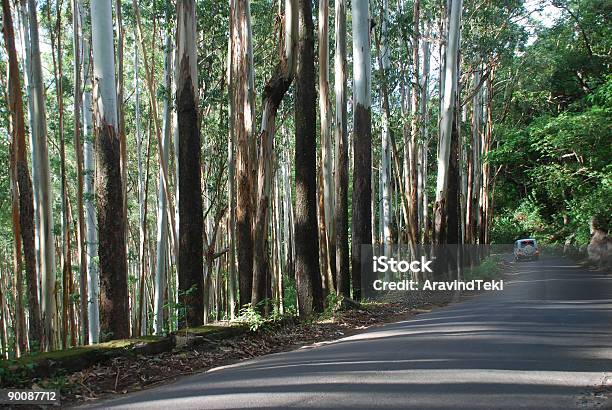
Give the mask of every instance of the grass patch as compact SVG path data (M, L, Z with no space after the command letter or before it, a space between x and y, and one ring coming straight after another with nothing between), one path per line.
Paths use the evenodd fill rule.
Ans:
M480 279L485 280L489 280L493 279L497 277L502 273L502 267L500 266L501 258L497 255L490 255L481 261L480 265L474 267L470 269L465 270L464 275L464 280L476 280Z

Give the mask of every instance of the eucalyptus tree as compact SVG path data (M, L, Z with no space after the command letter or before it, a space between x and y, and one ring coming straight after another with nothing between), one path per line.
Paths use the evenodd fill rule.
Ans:
M371 172L372 158L371 111L371 69L370 46L370 25L369 4L368 0L356 0L352 2L353 50L353 91L354 113L354 142L353 146L354 158L352 240L352 275L353 295L358 301L361 297L361 262L362 246L371 244L372 231L371 212Z
M408 210L409 214L408 220L409 238L411 245L415 245L418 241L418 184L417 166L419 161L417 147L421 124L419 100L420 95L419 88L419 71L420 11L420 0L415 0L413 4L413 30L412 49L413 53L412 57L413 73L411 96L411 131L408 149L409 159L409 197L410 197Z
M38 202L37 206L39 229L37 230L40 253L41 296L42 314L45 337L43 341L43 350L49 350L55 347L56 312L55 289L55 243L53 227L54 226L52 208L53 196L49 163L47 139L47 129L44 92L38 24L37 5L35 0L28 0L28 21L30 45L26 48L29 53L30 69L29 82L31 86L32 112L32 140L36 142L32 146L36 151L36 167L32 171L37 175L33 180L39 184L33 188L37 191Z
M297 59L295 103L295 151L296 207L294 223L295 229L295 264L299 312L300 316L308 316L323 309L321 277L318 258L319 252L317 227L316 172L316 100L314 54L314 26L312 16L312 5L310 0L298 0L299 15L299 35Z
M166 279L166 268L168 236L168 209L166 193L163 187L163 172L160 168L159 175L159 187L158 192L156 252L154 299L154 315L153 328L155 334L161 334L163 329L163 319L164 299ZM172 57L173 53L172 40L169 30L165 35L164 52L164 77L163 124L161 154L166 164L168 163L169 153L170 138L172 130L172 115L170 95L172 84Z
M196 25L196 6L194 0L185 0L177 3L177 59L175 63L177 80L176 99L176 107L178 127L178 148L177 156L179 172L178 176L179 236L178 262L179 300L186 312L179 322L180 327L201 325L203 321L203 310L204 286L202 274L203 270L203 219L200 170L201 156L200 134L198 116L197 38Z
M259 135L260 141L260 151L258 157L257 188L257 200L253 234L254 245L253 256L253 282L251 304L256 307L266 297L267 289L267 279L270 274L269 247L268 242L268 223L270 203L270 195L274 170L273 154L277 111L293 80L296 66L296 54L298 31L298 17L297 0L285 0L285 28L282 58L277 64L271 77L265 85L262 98L263 102L263 111Z
M420 80L420 85L421 97L420 101L421 137L421 142L419 145L419 168L418 173L419 182L418 186L419 212L419 230L421 239L421 243L425 244L429 242L429 232L428 213L429 213L427 184L428 174L428 160L429 130L428 126L429 118L429 86L431 54L430 47L431 23L429 20L424 23L425 27L425 35L421 43L423 63Z
M236 264L236 191L235 166L236 162L235 157L235 137L234 128L235 124L234 88L235 86L232 75L233 69L234 37L233 32L235 0L229 0L229 29L226 73L228 88L228 167L229 182L228 199L229 206L228 225L227 229L229 250L228 255L228 301L230 318L234 319L236 315L237 285L238 287Z
M382 121L381 138L380 178L381 192L381 203L380 222L381 240L384 246L385 253L389 251L389 246L393 239L391 232L391 220L393 212L392 205L392 191L391 184L392 180L390 132L390 123L387 90L383 90L386 86L386 77L390 69L390 49L388 45L388 24L389 26L388 0L381 1L381 22L380 47L377 48L380 50L380 68L383 79L380 84L382 97L381 99L383 106L381 112Z
M334 200L333 164L332 139L332 122L330 117L329 78L329 0L319 0L318 34L319 56L319 96L321 155L321 166L323 177L323 191L324 211L322 217L324 224L324 233L325 247L320 248L326 248L324 264L326 271L325 277L333 277L335 273L335 257Z
M99 342L100 319L99 308L99 275L97 261L98 250L94 182L95 167L94 162L94 145L93 122L91 68L90 47L89 39L82 36L84 58L81 73L83 81L83 128L84 176L84 193L86 228L87 282L88 337L90 345ZM83 10L84 18L87 13Z
M335 218L336 278L336 287L338 295L350 296L350 266L348 224L348 151L347 128L347 54L346 33L347 29L346 20L346 0L335 0L334 36L335 40L334 71L334 87L336 104L335 117L335 182L335 205L334 214Z
M253 244L252 229L253 217L252 213L253 205L252 180L251 176L252 160L250 153L254 132L254 97L253 52L251 26L250 0L235 0L231 18L233 52L232 55L231 86L234 111L234 133L236 144L235 170L236 188L236 244L239 279L239 305L243 306L251 302L253 279Z
M120 216L123 212L123 196L121 178L120 146L117 117L117 91L115 85L115 69L113 39L112 0L99 0L91 3L92 48L93 54L94 101L97 169L96 176L96 187L98 211L100 296L100 329L105 338L126 338L130 336L127 284L126 228L125 221Z
M445 243L447 231L448 194L449 176L449 163L451 152L451 137L455 113L458 70L459 39L461 23L462 0L451 0L450 13L443 70L444 74L443 92L441 96L442 106L440 125L440 133L437 163L436 196L436 201L434 207L434 243Z
M16 271L18 299L21 300L21 243L23 243L23 257L27 279L27 285L28 310L30 317L30 343L38 347L43 338L43 334L38 297L38 281L36 269L36 261L33 192L28 165L25 132L25 121L18 60L16 50L13 24L9 1L3 0L2 4L3 16L3 33L8 56L8 103L11 114L12 152L12 173L14 188L13 209L14 215L13 226L16 234L14 238L16 253L18 272ZM21 322L22 312L17 312L20 317L21 332L22 340L21 347L27 349L25 344L26 336L25 321Z
M85 241L85 219L83 201L84 180L83 171L83 156L82 131L81 127L82 119L82 80L81 76L82 62L84 55L81 54L82 50L82 40L83 32L82 27L81 6L78 0L72 0L73 44L74 64L73 68L74 90L74 112L73 141L76 159L77 177L77 187L76 191L77 201L77 215L78 219L77 242L79 261L79 292L82 296L80 306L80 316L81 320L80 333L81 343L87 344L88 332L87 302L85 304L85 297L87 286L87 255ZM85 58L89 58L88 54Z

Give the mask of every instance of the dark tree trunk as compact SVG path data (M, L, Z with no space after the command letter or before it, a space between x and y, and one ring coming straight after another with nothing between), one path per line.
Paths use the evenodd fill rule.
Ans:
M97 129L96 150L97 171L96 176L96 189L98 206L99 248L100 302L100 328L104 339L111 339L128 338L130 333L129 325L126 251L125 238L125 227L122 215L123 205L120 160L120 143L115 127L98 118L95 124Z
M12 114L13 147L15 151L17 182L19 194L19 222L21 229L21 238L23 242L23 247L27 280L27 292L30 317L30 342L38 342L39 346L43 338L43 330L38 295L38 282L36 270L36 259L33 198L33 191L28 166L25 137L25 129L23 103L19 74L18 63L15 45L12 17L8 0L2 0L3 14L3 28L5 42L8 55L9 70L9 109Z
M296 79L295 124L296 133L295 152L296 198L295 229L295 263L299 312L300 316L308 316L323 309L322 288L319 261L316 188L316 99L314 57L314 29L312 17L312 5L310 0L299 0L299 27L298 60Z
M459 157L459 134L457 117L455 114L454 118L451 139L450 154L449 163L447 217L447 243L452 244L456 244L460 243L460 213L459 190L460 184L459 165L458 161Z
M245 105L249 100L249 77L248 72L249 60L246 56L248 52L248 30L247 26L248 10L244 1L234 1L230 10L232 21L232 44L231 84L233 104L235 110L234 127L236 146L235 171L236 193L236 249L239 280L239 309L251 302L253 278L253 241L252 232L253 210L253 196L251 188L251 167L249 152L251 132L245 125Z
M182 56L179 67L176 98L179 144L179 257L178 263L180 302L185 310L185 315L180 322L179 327L198 326L203 323L204 301L203 262L203 219L200 170L200 138L196 97L190 72L189 56Z
M353 205L352 231L353 235L352 256L352 275L353 297L356 301L361 299L361 246L371 244L371 234L372 230L371 213L371 110L357 103L355 107L354 141L353 148L354 154Z
M336 94L337 104L335 136L337 147L335 187L335 226L336 236L335 240L336 248L336 287L338 294L346 297L350 297L350 262L348 228L348 186L349 182L348 171L347 110L346 104L347 84L346 37L346 14L345 3L336 1L336 54L335 62L340 66L335 68L340 70L336 75L336 88L340 90Z

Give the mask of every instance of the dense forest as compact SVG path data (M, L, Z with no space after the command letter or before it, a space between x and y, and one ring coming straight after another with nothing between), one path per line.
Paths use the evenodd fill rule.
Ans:
M8 171L0 174L0 353L5 358L138 335L163 334L179 329L256 314L313 316L339 296L360 300L361 244L507 244L527 235L548 243L588 244L592 220L608 232L612 199L612 4L604 0L350 0L200 0L64 0L2 0L3 45L0 56L0 165Z

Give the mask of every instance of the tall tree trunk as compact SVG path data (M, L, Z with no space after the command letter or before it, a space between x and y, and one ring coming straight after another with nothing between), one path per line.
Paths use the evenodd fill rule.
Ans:
M40 282L41 269L40 254L40 244L39 239L41 231L39 217L39 190L40 184L38 180L38 151L36 148L36 140L34 131L35 127L35 120L33 100L34 91L32 79L30 42L30 34L28 13L27 6L27 0L19 0L19 16L23 48L24 80L26 91L28 105L29 133L29 139L31 150L32 177L33 193L33 201L35 232L34 238L36 250L36 261L37 283Z
M39 239L40 253L40 264L42 284L41 294L42 312L45 337L43 343L44 351L55 348L56 311L55 290L55 244L53 228L52 199L52 188L50 176L47 140L47 132L43 80L39 41L38 22L36 0L28 0L30 51L32 98L32 110L34 126L31 131L32 137L36 142L33 146L37 151L36 156L38 168L32 171L38 174L35 180L40 184L37 189L39 201L38 212L38 218L40 225Z
M353 297L358 301L361 297L361 257L363 245L371 245L371 181L372 171L371 144L372 140L371 131L371 71L369 30L370 26L369 7L368 0L353 0L353 49L354 117L354 174L353 178L352 263Z
M229 210L227 231L228 233L228 243L229 251L227 256L228 272L227 302L229 315L232 320L236 317L236 309L238 293L238 285L236 259L236 178L235 180L236 170L235 147L236 145L234 127L236 123L235 119L234 92L234 83L232 79L234 51L234 18L235 0L229 0L230 11L227 62L226 72L228 88L228 171L229 186L228 197Z
M270 266L268 236L268 224L270 204L270 196L274 164L273 160L275 127L276 115L281 102L293 80L295 69L295 51L297 44L297 0L287 0L285 12L286 30L282 58L277 65L271 77L265 85L262 100L263 111L260 132L260 151L258 157L257 200L255 218L253 226L253 280L251 304L255 307L266 297L266 283L270 273Z
M314 27L312 17L312 5L310 0L299 0L299 36L297 60L295 107L295 165L296 187L295 238L295 263L299 312L300 316L309 316L323 309L321 278L318 260L319 252L317 227L316 174L316 101L314 58Z
M95 170L94 163L94 151L93 116L92 105L90 44L88 39L83 38L83 51L84 61L82 75L84 87L83 98L83 123L85 196L86 218L87 288L88 332L89 344L99 343L99 331L100 327L99 314L99 277L97 261L98 248L97 237L96 214L94 183ZM86 13L84 9L84 18Z
M239 303L241 307L251 302L253 275L253 248L252 225L253 221L252 208L253 195L251 191L251 163L249 154L251 142L253 138L253 114L254 108L250 95L250 76L252 60L249 56L252 49L252 43L249 0L236 0L231 18L233 31L232 38L234 49L232 57L231 88L233 92L233 103L235 111L234 122L234 129L236 145L236 244L239 278Z
M461 20L462 0L452 0L450 12L450 22L448 32L444 66L444 87L441 119L440 126L440 137L438 153L438 162L436 186L436 201L434 207L434 243L447 243L447 217L449 173L449 165L451 138L454 117L458 74L458 66L459 40Z
M38 298L38 281L36 267L36 256L34 218L33 191L28 166L22 91L20 82L18 62L15 44L12 17L8 0L3 0L3 26L4 38L8 56L8 84L9 110L11 114L12 148L14 159L15 184L19 195L18 200L19 221L20 235L14 237L15 242L23 241L23 250L27 283L27 292L30 321L30 340L32 347L40 348L40 344L43 339L43 330L40 313L40 308ZM24 328L22 333L26 334Z
M128 224L127 186L128 182L128 164L127 141L125 130L125 124L123 104L124 96L124 36L125 30L123 26L122 11L122 0L115 0L115 7L116 28L117 46L116 52L117 70L117 78L116 80L118 108L118 127L120 146L120 153L121 175L123 202L123 210L122 215L124 219L124 223L127 228ZM127 230L126 232L126 245L127 243Z
M335 169L335 207L334 214L335 218L336 278L336 288L338 294L346 297L350 296L350 266L348 224L348 150L347 127L347 56L346 33L346 0L335 0L335 44L334 69L336 106L335 137L336 164Z
M124 219L116 217L123 213L123 197L121 176L120 147L117 119L117 97L115 85L115 71L113 41L112 5L110 0L99 0L91 3L94 93L97 161L96 186L98 205L100 282L101 313L100 317L101 331L105 337L113 339L130 337L127 286L126 227Z
M480 195L481 177L481 162L480 158L481 152L481 132L482 110L482 87L475 91L472 100L472 105L471 152L468 170L467 211L466 209L467 233L467 238L468 243L477 243L478 212ZM480 69L476 69L473 75L473 84L475 88L479 85L481 77Z
M409 175L410 185L409 194L410 198L408 212L409 210L409 236L411 245L415 245L418 241L418 183L417 166L419 161L417 146L421 123L419 116L420 111L419 100L419 48L420 32L419 28L420 22L420 0L415 0L413 6L413 37L412 46L413 54L412 58L413 70L413 74L411 100L411 132L409 146L409 155L410 159L409 170Z
M494 67L493 67L487 80L486 87L485 108L486 112L485 119L485 127L483 135L482 154L482 158L485 159L482 165L481 205L480 216L480 237L479 239L481 244L489 244L490 240L489 236L490 232L490 222L492 217L493 207L492 203L494 196L493 194L495 185L493 180L493 189L491 189L491 173L490 164L487 158L491 148L493 127L492 101L493 97L493 85Z
M421 91L420 112L422 126L421 133L420 158L420 179L421 183L419 187L420 193L418 196L420 201L419 208L419 225L421 229L422 238L421 243L426 244L429 240L428 205L427 183L428 175L428 151L429 137L428 132L429 112L428 108L429 92L430 51L430 46L428 38L430 37L430 22L426 21L425 38L422 43L422 47L423 63L421 79Z
M185 0L177 3L177 34L176 38L178 53L176 64L177 68L177 85L176 98L179 146L178 154L179 172L178 180L179 188L179 248L178 269L180 296L180 302L186 310L186 315L180 322L180 327L201 325L203 321L203 235L202 195L200 171L201 153L198 113L197 44L195 0Z
M74 147L76 155L77 165L77 190L76 194L77 198L78 229L77 234L77 244L79 259L79 279L80 309L81 326L80 327L80 337L82 344L87 344L88 332L88 322L86 298L87 286L87 255L85 245L85 222L83 202L83 187L84 183L83 170L83 147L81 137L81 114L82 94L81 71L82 62L81 47L81 39L83 34L81 22L81 13L80 6L77 0L72 0L73 26L74 76Z
M333 176L334 172L334 161L332 149L332 123L330 117L329 78L329 0L319 0L318 36L319 44L319 96L321 139L321 161L323 177L323 189L324 211L323 218L325 233L324 239L327 250L327 257L325 261L326 277L331 277L335 279L335 253L334 186Z
M229 306L229 316L233 320L236 315L237 290L236 249L236 181L235 177L236 173L235 145L236 145L234 128L236 124L235 118L234 91L235 86L232 75L233 71L234 47L234 20L235 0L229 0L230 10L228 46L227 61L227 79L229 100L228 103L228 170L229 188L228 197L229 208L228 225L228 243L229 249L228 256L228 295L227 302Z
M390 114L388 104L388 97L386 87L386 75L390 67L390 63L388 41L388 1L384 0L381 4L381 34L379 50L379 62L383 80L381 85L382 105L381 155L380 166L381 199L380 226L383 246L385 254L388 254L390 245L393 241L391 230L391 221L393 213L392 204L392 178L390 132Z
M161 169L159 173L158 196L157 223L157 239L155 280L154 303L154 333L160 335L163 330L163 310L166 279L166 267L168 235L168 225L167 202L166 193L163 187L163 173ZM164 88L166 93L164 97L163 114L163 133L162 146L159 147L166 164L168 164L170 139L172 128L172 116L170 96L170 92L172 85L172 60L173 50L170 33L168 31L165 36L164 63Z
M72 272L72 259L70 229L70 222L68 212L68 198L66 174L65 142L64 125L63 92L63 75L62 30L60 2L56 2L56 21L54 29L50 29L51 44L53 60L54 78L56 90L58 117L58 129L60 144L60 187L61 209L62 251L61 255L62 283L62 324L61 341L64 348L68 347L67 340L69 329L69 312L71 305L70 293ZM46 7L49 25L51 26L51 20L50 7Z

